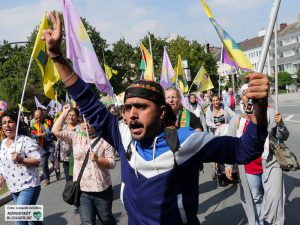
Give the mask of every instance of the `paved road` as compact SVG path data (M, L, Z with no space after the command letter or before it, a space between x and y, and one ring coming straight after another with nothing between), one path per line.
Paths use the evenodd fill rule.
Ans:
M199 203L198 216L202 225L247 225L244 213L239 200L239 190L238 186L229 186L225 188L216 188L216 182L211 180L211 168L209 164L205 164L204 173L200 174L199 197ZM61 197L61 193L64 187L65 180L54 182L47 187L43 189L38 203L44 205L44 211L45 215L44 224L47 225L66 225L64 224L76 225L80 224L79 216L74 215L72 206L65 204ZM284 119L291 133L287 145L292 149L300 160L300 93L298 94L285 94L279 96L279 111L283 113ZM299 209L300 203L300 171L292 173L288 173L284 175L287 196L286 205L286 225L299 225L300 217ZM127 225L127 217L123 207L119 199L120 177L120 162L112 172L113 182L115 192L115 196L113 206L113 212L115 217L120 225ZM4 221L4 207L0 207L0 225L14 224ZM52 179L55 180L54 176Z

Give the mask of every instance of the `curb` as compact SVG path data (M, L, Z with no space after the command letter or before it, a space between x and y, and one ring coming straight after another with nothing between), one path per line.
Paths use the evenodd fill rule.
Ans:
M1 197L0 200L0 206L2 206L13 200L13 198L10 192L8 191L5 195L4 193L4 197ZM50 171L50 176L51 174L54 170L54 167L52 167L48 170ZM43 175L40 175L40 181L42 182L44 178Z

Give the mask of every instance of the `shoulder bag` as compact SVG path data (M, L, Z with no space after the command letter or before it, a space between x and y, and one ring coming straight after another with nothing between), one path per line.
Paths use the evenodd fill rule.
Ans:
M88 161L89 155L90 150L88 150L85 156L85 158L82 166L77 179L76 181L71 180L67 180L65 186L63 193L62 192L63 199L65 202L71 205L75 205L77 206L79 205L80 195L81 194L80 187L80 181L82 177L83 173ZM102 136L98 136L96 140L93 143L91 147L92 150L100 140Z

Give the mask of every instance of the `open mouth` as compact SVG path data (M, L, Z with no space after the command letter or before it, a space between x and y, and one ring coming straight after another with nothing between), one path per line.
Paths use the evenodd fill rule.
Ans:
M12 130L5 130L5 134L11 134L12 132Z
M134 133L140 133L142 131L143 125L137 122L133 121L134 122L130 122L129 126L130 130Z

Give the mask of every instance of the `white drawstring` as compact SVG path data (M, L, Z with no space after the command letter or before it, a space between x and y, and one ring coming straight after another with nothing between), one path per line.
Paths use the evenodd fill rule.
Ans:
M159 172L156 167L155 158L156 148L156 144L158 137L156 136L154 140L153 147L153 158L154 168L157 173L158 175L159 173Z
M135 141L135 145L134 146L135 150L134 155L134 168L136 177L139 178L138 176L136 163L136 159L137 157L136 158L137 150L137 146L136 148L137 144L137 141Z

